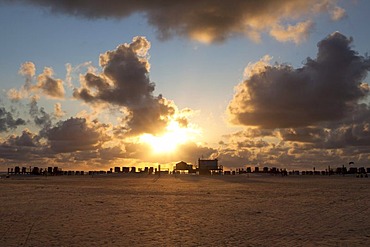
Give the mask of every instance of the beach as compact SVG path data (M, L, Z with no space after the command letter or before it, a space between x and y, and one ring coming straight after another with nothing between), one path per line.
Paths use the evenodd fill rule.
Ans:
M333 176L290 176L286 177L265 175L208 176L184 175L163 175L159 177L155 175L133 175L127 174L113 175L77 176L14 176L0 178L0 246L370 246L370 178L364 178Z

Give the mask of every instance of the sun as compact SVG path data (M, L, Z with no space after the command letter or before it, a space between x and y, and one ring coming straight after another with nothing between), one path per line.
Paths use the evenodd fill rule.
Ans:
M185 128L180 126L178 122L172 120L168 126L167 125L166 131L163 135L157 136L150 134L145 134L140 137L140 141L149 144L153 151L153 152L157 154L162 153L171 153L175 151L178 146L187 142L193 139L198 132L196 129L190 128Z

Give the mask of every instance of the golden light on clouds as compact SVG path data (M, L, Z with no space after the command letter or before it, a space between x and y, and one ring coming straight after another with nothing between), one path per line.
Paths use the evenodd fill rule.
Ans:
M114 165L143 167L167 164L170 168L178 161L192 162L201 157L205 159L217 158L223 167L234 168L259 165L279 168L321 166L347 163L352 160L359 164L368 162L370 150L370 120L369 87L370 57L366 54L360 55L367 50L364 32L366 28L366 10L370 3L348 4L338 0L271 0L249 1L243 0L221 1L204 0L192 1L160 1L152 0L130 1L82 1L0 0L5 21L0 23L10 46L0 46L7 59L5 66L0 66L2 87L0 101L0 169L15 166L46 164L71 169L82 167L92 170L106 169ZM32 37L34 45L19 41L19 37ZM49 13L40 17L40 10ZM97 35L97 26L101 33L110 35ZM42 37L53 37L56 42ZM19 15L25 8L28 13ZM30 20L30 26L22 25Z

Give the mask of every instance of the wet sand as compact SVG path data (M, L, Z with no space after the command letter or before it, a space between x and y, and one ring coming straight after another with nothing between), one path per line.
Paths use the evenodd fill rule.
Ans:
M293 176L285 177L263 176L214 176L206 177L187 175L176 176L168 175L159 177L125 175L115 176L101 175L92 177L88 176L32 177L21 176L0 179L0 246L370 246L370 178L363 178L332 176Z

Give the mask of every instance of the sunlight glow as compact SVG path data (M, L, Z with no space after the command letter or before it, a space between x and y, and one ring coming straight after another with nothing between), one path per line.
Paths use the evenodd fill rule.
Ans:
M214 36L210 33L212 32L200 31L195 31L191 33L191 38L198 41L206 44L210 44L214 39Z
M146 143L150 145L154 153L170 153L175 151L178 146L192 140L195 136L199 134L199 130L189 127L185 128L180 126L178 122L172 121L167 127L167 131L163 135L157 136L150 134L145 134L140 137L140 141Z

